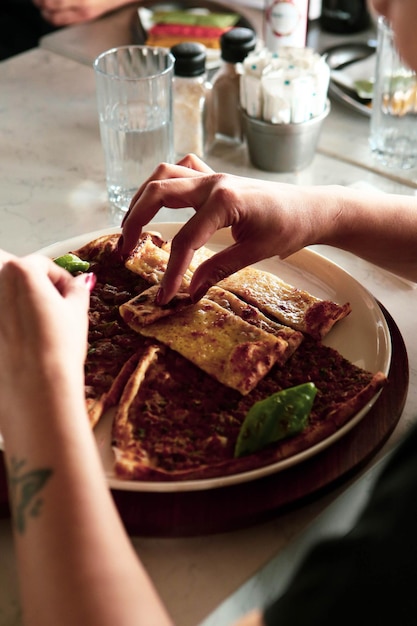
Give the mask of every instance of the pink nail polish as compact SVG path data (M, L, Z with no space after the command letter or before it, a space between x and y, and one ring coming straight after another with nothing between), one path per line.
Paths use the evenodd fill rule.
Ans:
M95 274L91 272L85 274L84 277L85 284L88 286L90 292L93 290L96 284L97 279Z
M161 305L165 303L163 301L164 299L164 291L162 287L160 287L155 297L155 301L157 305Z

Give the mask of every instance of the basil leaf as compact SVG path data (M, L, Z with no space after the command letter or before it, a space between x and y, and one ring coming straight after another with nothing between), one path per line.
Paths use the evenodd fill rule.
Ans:
M238 457L255 452L272 443L301 432L307 424L309 414L310 414L317 391L316 386L311 382L303 384L282 390L254 404L248 412L242 425L236 443L234 456Z
M54 262L61 267L62 267L71 273L88 271L90 264L86 261L84 261L72 253L69 253L62 256L55 258Z

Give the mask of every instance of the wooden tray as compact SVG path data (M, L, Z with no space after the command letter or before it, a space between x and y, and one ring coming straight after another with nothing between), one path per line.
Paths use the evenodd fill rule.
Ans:
M302 504L306 499L320 495L325 491L335 487L361 469L379 450L391 434L400 418L407 394L409 379L408 357L400 331L387 311L381 306L388 324L392 341L392 359L389 374L389 383L364 419L352 430L330 447L309 459L288 469L255 481L211 490L186 492L163 493L112 491L115 503L129 533L135 535L175 537L223 532L267 520L287 507ZM3 455L0 455L0 515L8 515L7 493Z

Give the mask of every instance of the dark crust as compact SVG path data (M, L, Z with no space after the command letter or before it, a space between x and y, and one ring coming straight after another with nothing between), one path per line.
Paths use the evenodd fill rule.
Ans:
M331 301L323 300L312 305L307 311L305 317L305 321L308 333L313 337L317 339L321 339L325 337L337 321L344 318L352 311L349 302L342 305L337 304Z

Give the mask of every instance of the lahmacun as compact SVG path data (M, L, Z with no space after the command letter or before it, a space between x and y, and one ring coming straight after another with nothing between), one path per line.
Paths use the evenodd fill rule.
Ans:
M115 454L115 477L130 480L170 481L226 476L264 466L290 457L317 444L338 430L363 408L387 382L385 374L368 372L351 363L336 351L322 343L322 337L350 312L350 305L323 300L289 285L273 275L254 268L245 268L211 289L199 303L192 304L186 290L197 263L196 258L185 276L178 300L164 309L155 304L155 295L169 259L169 243L155 233L143 233L132 255L124 264L117 253L118 233L98 238L73 252L88 263L98 278L91 296L88 352L85 365L86 397L92 425L111 407L116 407L112 428L112 444ZM241 458L234 458L235 443L246 413L255 402L276 392L309 381L314 382L318 390L306 428L300 433ZM198 253L198 263L212 253L205 248Z

